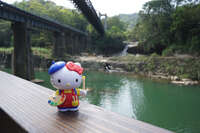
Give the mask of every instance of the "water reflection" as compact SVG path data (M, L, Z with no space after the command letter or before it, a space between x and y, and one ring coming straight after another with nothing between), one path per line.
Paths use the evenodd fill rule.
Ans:
M112 111L117 112L126 116L136 118L137 120L137 116L139 116L141 111L144 110L144 97L142 84L143 85L140 81L136 80L131 80L126 77L119 75L112 75L104 73L96 73L91 78L91 75L89 71L86 75L90 75L87 82L89 88L92 88L92 91L88 93L88 95L86 99L84 99L90 103L101 106L108 110Z
M186 132L192 133L193 132L200 132L200 119L199 115L200 109L200 90L199 86L190 86L189 88L186 86L180 86L164 83L155 82L151 80L134 78L126 75L115 74L111 74L96 72L87 72L86 75L88 77L87 82L87 86L92 89L84 100L88 102L102 107L108 110L130 117L140 120L181 133Z

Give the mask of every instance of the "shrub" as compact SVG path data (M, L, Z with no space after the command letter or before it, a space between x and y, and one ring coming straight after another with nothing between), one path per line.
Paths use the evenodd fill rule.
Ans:
M189 78L192 77L188 74L183 74L179 76L181 79Z
M162 52L162 56L172 56L173 54L173 49L172 48L168 48L166 49Z
M158 57L160 56L156 53L152 53L151 56L152 57Z

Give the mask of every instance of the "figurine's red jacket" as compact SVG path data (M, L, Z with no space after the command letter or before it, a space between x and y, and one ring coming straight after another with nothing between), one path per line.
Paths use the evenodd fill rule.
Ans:
M79 106L79 100L78 96L80 96L80 89L74 88L75 89L65 90L59 90L59 95L64 96L66 97L64 103L58 106L58 108L74 108Z

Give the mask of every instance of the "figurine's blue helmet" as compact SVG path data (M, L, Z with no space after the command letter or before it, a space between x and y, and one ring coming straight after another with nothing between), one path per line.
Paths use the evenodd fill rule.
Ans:
M50 67L48 71L48 75L49 73L50 75L63 68L66 64L64 61L60 61L56 62L53 61L51 66Z

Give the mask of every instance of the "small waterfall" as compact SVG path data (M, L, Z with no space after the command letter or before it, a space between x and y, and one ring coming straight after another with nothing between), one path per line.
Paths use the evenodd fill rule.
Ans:
M125 56L129 53L127 52L129 48L138 47L139 42L132 42L124 41L125 44L128 44L124 47L123 51L118 55L123 56Z
M129 47L128 43L124 48L120 55L122 56L126 56L127 55L127 51Z

